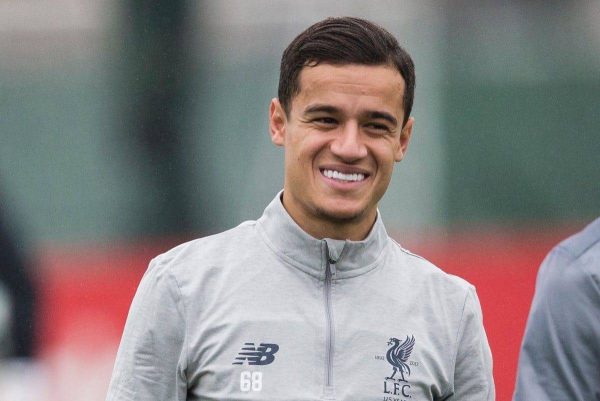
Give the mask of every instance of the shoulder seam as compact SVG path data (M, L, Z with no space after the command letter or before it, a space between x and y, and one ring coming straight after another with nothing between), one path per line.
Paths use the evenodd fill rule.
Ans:
M390 237L389 237L394 244L404 253L410 256L412 256L422 260L425 261L429 262L429 261L421 256L411 252L408 250L404 248L394 239Z
M455 341L455 347L453 355L451 360L450 366L453 372L456 364L456 359L458 354L459 344L459 337L462 332L464 322L466 305L469 295L469 288L467 288L465 292L463 304L461 311L461 314L458 327L456 334ZM451 383L453 383L455 378L453 374ZM447 392L451 390L451 387L447 389Z
M185 365L186 372L190 365L190 353L188 348L189 346L189 337L188 328L187 313L185 303L179 282L173 273L172 269L168 269L167 273L171 278L175 284L177 290L177 294L181 303L181 309L184 329L183 330L184 335L182 347L185 351Z
M556 246L554 250L555 251L562 251L567 253L572 256L575 260L578 259L590 249L600 243L600 238L597 239L593 241L584 248L578 251L577 253L572 251L572 250L563 244L562 243Z
M176 277L173 273L172 269L168 268L166 264L172 261L172 257L168 260L159 262L159 264L163 265L165 270L165 274L174 282L177 296L181 305L182 318L184 325L184 337L182 347L185 353L185 362L186 364L185 369L187 370L190 365L189 338L186 307L180 284Z

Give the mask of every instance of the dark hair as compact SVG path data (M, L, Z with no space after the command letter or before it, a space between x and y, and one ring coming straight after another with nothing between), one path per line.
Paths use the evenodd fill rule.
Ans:
M279 100L286 114L290 112L292 98L300 92L300 85L299 78L302 68L309 65L314 66L320 63L328 63L336 65L354 64L371 65L392 65L399 71L405 82L405 87L403 96L404 118L403 125L408 121L412 107L414 95L415 79L414 64L408 53L400 46L395 38L385 29L367 20L350 17L341 17L337 18L328 18L312 25L294 39L285 50L282 55L278 93Z

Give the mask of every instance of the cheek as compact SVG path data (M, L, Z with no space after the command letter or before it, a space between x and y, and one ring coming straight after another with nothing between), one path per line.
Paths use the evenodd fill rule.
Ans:
M393 170L395 163L395 156L394 147L389 144L389 146L385 146L377 147L373 149L373 153L378 165L378 167L382 172L390 174Z
M305 141L302 142L298 141L289 143L286 148L285 158L287 171L296 177L295 179L300 179L307 175L307 169L312 166L314 159L314 154L312 150Z
M291 159L302 164L312 164L321 152L327 147L325 141L316 136L307 135L289 142Z

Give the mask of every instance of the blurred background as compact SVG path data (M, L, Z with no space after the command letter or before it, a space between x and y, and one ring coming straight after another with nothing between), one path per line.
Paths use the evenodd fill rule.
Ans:
M180 242L227 229L244 220L256 219L283 184L283 152L270 143L267 128L268 103L276 94L280 56L287 44L307 26L327 16L351 15L371 19L394 33L416 62L417 79L414 113L416 124L408 155L398 168L381 208L388 230L402 245L427 257L447 271L466 278L477 286L494 360L498 401L508 401L512 395L518 351L540 261L553 245L600 214L600 6L598 1L382 1L152 0L99 1L67 0L7 0L0 2L0 371L0 399L11 401L103 400L130 300L150 259Z

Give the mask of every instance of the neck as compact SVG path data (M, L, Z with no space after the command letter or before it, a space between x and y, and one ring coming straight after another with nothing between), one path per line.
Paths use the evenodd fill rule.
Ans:
M285 209L292 219L307 233L313 237L319 239L329 238L333 239L342 240L360 241L365 239L370 232L377 218L376 211L373 216L357 216L353 218L345 219L328 216L325 212L316 211L310 215L302 208L297 206L292 202L286 201L285 191L281 200Z

